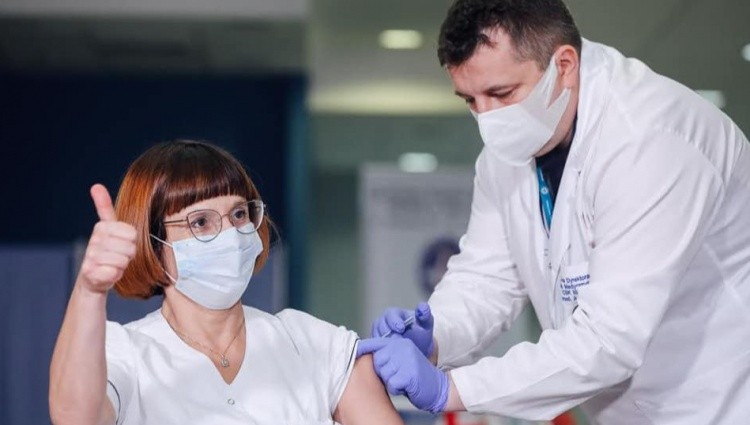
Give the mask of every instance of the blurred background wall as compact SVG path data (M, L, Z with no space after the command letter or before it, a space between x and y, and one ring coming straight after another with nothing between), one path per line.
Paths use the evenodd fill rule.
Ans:
M280 228L278 271L261 285L283 285L283 299L259 303L270 309L292 306L363 333L370 327L365 317L363 232L360 185L365 164L391 164L395 170L438 172L443 169L471 169L482 144L475 123L438 65L435 52L437 33L450 1L274 0L65 0L0 0L0 187L3 201L0 210L0 281L5 317L0 328L0 423L46 423L46 369L77 262L76 251L86 239L96 218L87 191L93 182L106 183L113 195L128 164L149 145L172 138L208 139L230 150L248 166ZM710 98L748 133L750 126L750 4L747 0L663 0L659 1L567 0L584 37L609 44ZM38 270L32 281L22 273L38 264L68 268L69 274L57 279ZM36 379L20 393L16 381L29 374L18 372L19 359L31 359ZM32 420L17 419L30 405L43 410ZM418 154L423 166L409 167L406 154ZM534 327L525 327L520 336L535 339ZM122 321L136 309L125 303ZM394 29L408 32L383 34Z

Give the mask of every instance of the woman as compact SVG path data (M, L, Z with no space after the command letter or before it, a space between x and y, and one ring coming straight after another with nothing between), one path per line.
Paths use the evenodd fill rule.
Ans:
M355 359L356 335L298 311L286 310L274 316L240 304L240 299L254 270L262 267L269 250L269 225L260 196L240 163L228 153L207 143L179 141L153 146L130 166L121 187L115 208L105 187L95 184L90 191L100 220L94 227L52 357L50 387L50 411L54 424L319 424L337 422L344 424L402 424L401 420L373 370L371 358ZM113 286L120 295L145 299L155 295L164 295L161 309L125 326L106 321L106 295Z

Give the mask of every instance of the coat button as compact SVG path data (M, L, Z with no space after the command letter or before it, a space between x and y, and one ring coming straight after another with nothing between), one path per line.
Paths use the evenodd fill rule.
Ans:
M231 398L230 397L227 401L228 404L230 405L234 405L235 403L235 401Z

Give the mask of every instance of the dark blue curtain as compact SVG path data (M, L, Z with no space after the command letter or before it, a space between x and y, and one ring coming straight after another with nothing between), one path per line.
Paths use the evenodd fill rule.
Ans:
M0 424L49 424L47 396L49 363L56 336L60 326L70 289L72 258L70 246L51 245L32 247L12 247L0 246L0 288L2 292L0 300L0 334L2 345L0 352Z
M301 87L302 77L211 78L205 77L94 77L72 76L57 77L0 75L0 187L4 200L0 213L0 242L43 242L68 241L88 236L96 216L87 190L96 181L105 184L114 196L128 165L148 147L158 142L179 138L198 139L214 142L233 153L246 165L278 224L285 228L286 195L286 169L291 108L289 102L299 100L294 95Z

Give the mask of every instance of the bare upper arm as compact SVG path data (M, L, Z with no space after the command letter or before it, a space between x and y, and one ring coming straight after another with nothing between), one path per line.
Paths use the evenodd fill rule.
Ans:
M112 403L108 397L105 397L102 415L103 419L102 424L109 425L116 425L116 414Z
M372 363L372 355L364 355L355 361L352 372L345 388L344 392L334 413L334 420L343 425L366 425L370 424L387 425L391 424L398 425L404 425L403 421L393 405L380 379L375 372Z
M57 425L74 424L78 424L82 422L87 422L94 423L98 425L116 425L116 416L114 408L109 398L105 396L104 400L103 400L99 414L97 418L91 418L82 420L79 413L74 411L72 415L65 412L60 412L55 410L53 405L55 403L51 401L50 408L50 417L52 424Z

